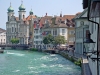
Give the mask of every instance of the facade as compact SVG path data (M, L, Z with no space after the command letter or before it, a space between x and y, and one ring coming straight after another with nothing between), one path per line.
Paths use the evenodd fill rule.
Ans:
M19 44L29 44L29 22L31 18L36 18L33 14L32 10L31 9L30 13L28 17L24 16L27 15L24 13L26 13L23 3L22 3L19 8L18 14L19 12L19 17L14 16L14 11L10 3L10 7L8 9L8 13L7 11L8 17L8 21L6 23L6 28L7 32L6 37L6 42L7 44L11 44L10 40L13 38L18 38L19 40Z
M75 34L74 36L75 29L75 25L73 20L72 19L76 16L74 15L65 15L62 17L61 13L60 16L56 16L52 17L46 15L43 19L42 17L42 22L44 20L43 26L42 29L43 38L49 34L50 34L55 37L59 35L64 36L66 41L66 42L65 46L71 44L69 45L73 45L73 42L75 42ZM70 36L68 35L72 32L74 33L70 35ZM69 43L72 42L72 44ZM48 47L48 45L45 46ZM73 39L70 39L71 38Z
M0 44L6 44L6 30L0 28Z
M40 19L42 18L37 18L35 19L34 20L34 24L33 22L34 28L34 32L33 30L34 35L33 42L34 48L40 49L41 47L42 49L42 33L41 29L42 27L40 23Z
M87 19L87 9L85 9L85 10L74 18L75 22L75 27L76 25L75 30L75 52L80 54L84 54L85 53L84 44L83 43L86 38L86 31L89 30L89 23Z

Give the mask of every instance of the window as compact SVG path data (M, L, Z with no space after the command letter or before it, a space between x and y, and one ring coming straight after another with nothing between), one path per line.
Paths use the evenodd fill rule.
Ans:
M70 31L69 34L74 34L74 31Z
M8 17L8 22L9 20L9 15Z
M19 13L19 21L21 17Z
M23 20L25 17L25 15L23 15Z
M38 33L38 30L36 30L36 33Z
M5 38L4 41L5 43Z
M57 35L57 30L53 30L53 35ZM50 30L49 33L51 33Z
M37 39L40 37L36 36L36 40Z
M38 44L38 41L34 42L37 44Z
M15 27L15 31L16 33L16 29Z
M80 23L80 26L84 25L84 22L82 20Z
M13 31L13 26L12 28L12 33Z
M57 35L57 30L55 30L55 35Z
M42 45L42 40L41 43Z
M65 33L65 29L62 29L62 35L66 34Z

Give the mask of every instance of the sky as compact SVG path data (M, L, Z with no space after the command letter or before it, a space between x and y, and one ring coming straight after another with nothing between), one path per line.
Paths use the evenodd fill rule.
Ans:
M45 16L46 12L49 16L57 15L61 15L60 14L62 11L62 15L74 15L79 12L82 12L83 11L82 4L82 0L23 0L23 4L26 9L26 18L29 14L29 12L31 9L32 8L34 15L36 15L40 17ZM0 0L0 10L1 8L0 17L0 28L6 29L7 15L7 9L9 8L10 4L11 1L11 6L13 7L14 11L15 14L14 14L17 18L18 16L18 10L20 9L18 9L21 4L21 0Z

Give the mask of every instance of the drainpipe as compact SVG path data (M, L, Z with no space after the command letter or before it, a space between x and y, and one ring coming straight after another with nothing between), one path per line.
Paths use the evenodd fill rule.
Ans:
M99 23L96 22L89 19L89 14L90 10L88 10L88 15L87 13L88 18L88 22L89 21L98 25L97 30L97 75L99 75L99 61L98 63L99 59L99 55L98 57L99 54L99 50L98 49L99 41L98 43L99 39L98 36L99 38ZM87 8L90 9L90 7ZM100 18L99 21L100 23Z

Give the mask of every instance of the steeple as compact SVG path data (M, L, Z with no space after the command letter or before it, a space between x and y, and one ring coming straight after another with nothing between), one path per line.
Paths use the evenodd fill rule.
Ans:
M62 17L62 12L61 10L60 17Z

